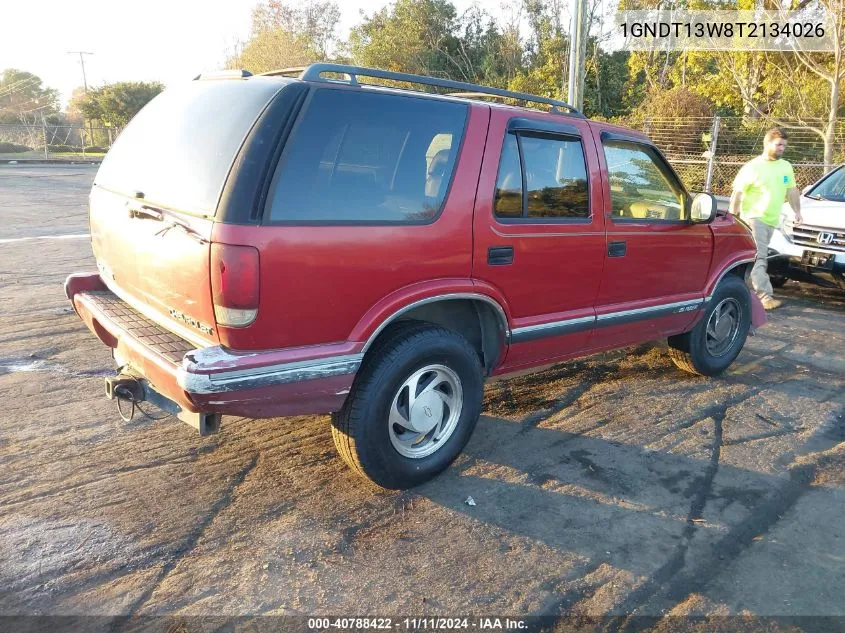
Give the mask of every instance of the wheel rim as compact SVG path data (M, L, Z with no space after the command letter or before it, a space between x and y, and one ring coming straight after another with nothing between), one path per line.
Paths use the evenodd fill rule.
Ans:
M393 446L403 456L416 459L428 456L440 449L454 432L461 414L463 401L463 392L460 379L454 371L446 366L437 364L425 366L412 374L400 387L392 400L388 420L389 437Z
M708 352L713 356L722 356L729 352L738 336L741 322L741 309L737 300L733 298L726 298L721 301L711 313L707 323L705 345Z

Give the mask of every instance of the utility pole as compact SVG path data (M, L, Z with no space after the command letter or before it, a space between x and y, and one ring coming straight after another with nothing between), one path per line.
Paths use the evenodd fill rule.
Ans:
M87 95L88 91L88 87L86 75L85 70L84 59L83 55L94 55L90 52L80 51L68 51L67 54L79 54L80 62L82 70L84 90ZM93 131L93 123L89 120L88 122L89 126L89 130L90 140L92 145L94 144ZM83 140L83 154L84 152L84 138Z
M711 193L712 184L719 131L720 127L720 117L715 115L711 133L711 141L708 153L708 164L704 192Z
M80 59L83 77L83 81L85 93L87 94L88 90L87 80L85 71L84 60L84 55L94 55L90 52L80 51L68 51L68 54L78 54Z
M579 110L583 110L586 47L589 28L588 19L587 0L573 0L573 6L570 30L569 55L568 103Z

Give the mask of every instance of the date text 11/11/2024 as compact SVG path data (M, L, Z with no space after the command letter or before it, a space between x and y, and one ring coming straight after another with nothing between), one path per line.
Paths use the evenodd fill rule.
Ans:
M389 630L396 629L404 631L439 630L520 630L527 628L527 624L524 620L505 618L446 618L430 617L408 618L350 618L308 618L308 630L318 631L327 630Z

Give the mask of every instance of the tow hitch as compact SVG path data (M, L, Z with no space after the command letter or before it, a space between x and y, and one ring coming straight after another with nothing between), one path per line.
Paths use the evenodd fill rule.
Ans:
M134 417L136 410L149 419L154 420L163 419L169 415L174 415L184 422L197 429L202 437L217 432L220 428L221 414L192 412L183 410L178 404L154 390L148 380L124 373L115 376L105 378L105 391L108 398L116 401L120 417L126 422L131 421ZM168 414L160 417L151 416L138 405L142 402L148 402ZM123 403L129 403L129 411L128 416L124 411Z

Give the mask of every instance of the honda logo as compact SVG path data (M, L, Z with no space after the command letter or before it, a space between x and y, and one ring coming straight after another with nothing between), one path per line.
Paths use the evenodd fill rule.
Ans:
M828 245L834 242L834 234L829 232L820 232L817 237L817 242L822 245Z

